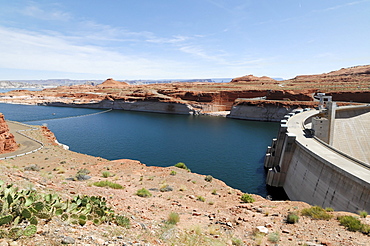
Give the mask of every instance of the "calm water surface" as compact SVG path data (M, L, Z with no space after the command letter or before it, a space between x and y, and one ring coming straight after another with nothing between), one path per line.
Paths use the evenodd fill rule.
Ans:
M114 110L107 113L88 116L59 119L55 118L83 115L103 111L92 109L33 106L5 104L0 104L0 112L4 114L6 119L18 121L33 121L26 123L38 125L46 124L55 134L59 142L66 144L74 151L113 160L125 158L138 160L148 165L159 166L171 166L179 162L183 162L194 172L212 176L222 180L230 186L239 189L244 192L259 194L263 196L267 195L263 165L264 155L267 147L275 136L279 127L278 123L249 121L230 119L219 117L160 114Z

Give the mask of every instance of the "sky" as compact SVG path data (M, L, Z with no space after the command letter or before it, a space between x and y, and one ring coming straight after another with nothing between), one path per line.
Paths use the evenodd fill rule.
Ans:
M353 66L370 64L370 0L180 0L11 0L0 0L0 80L53 79L100 79L113 78L117 80L158 79L231 78L252 74L256 76L264 76L287 79L306 74L318 74Z

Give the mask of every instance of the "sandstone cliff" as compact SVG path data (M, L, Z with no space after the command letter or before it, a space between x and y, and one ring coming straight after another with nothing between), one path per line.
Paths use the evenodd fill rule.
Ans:
M5 121L3 114L0 113L0 154L4 153L9 152L15 151L17 148L17 144L14 138L14 135L9 132L9 130L8 126Z

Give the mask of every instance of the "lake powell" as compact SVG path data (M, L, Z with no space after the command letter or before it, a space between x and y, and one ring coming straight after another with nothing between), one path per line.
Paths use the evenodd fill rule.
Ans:
M279 127L279 123L238 120L220 117L162 114L115 110L105 113L79 117L74 116L97 113L105 110L77 108L37 106L6 104L0 104L0 112L4 114L5 119L19 121L29 124L38 125L46 124L55 134L59 142L69 146L70 150L95 156L99 156L110 160L119 159L134 159L151 166L171 166L179 162L184 162L193 172L212 176L223 181L228 185L244 192L258 194L265 197L267 194L263 164L266 149L276 135Z

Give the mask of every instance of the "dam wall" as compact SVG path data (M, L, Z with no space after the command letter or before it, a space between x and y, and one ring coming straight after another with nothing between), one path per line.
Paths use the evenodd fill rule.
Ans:
M266 184L275 187L282 187L291 200L303 201L313 205L318 205L324 207L331 207L337 210L344 211L357 212L362 209L370 213L370 164L357 159L337 149L314 136L311 123L313 118L319 114L319 110L311 110L295 114L291 114L285 117L281 122L281 126L277 137L268 148L265 159L265 168L268 169L267 173ZM345 118L367 116L366 112L370 112L370 106L362 107L349 107L337 108L337 118ZM356 138L356 133L352 136L347 136L348 142L351 137ZM336 138L334 131L334 139Z

